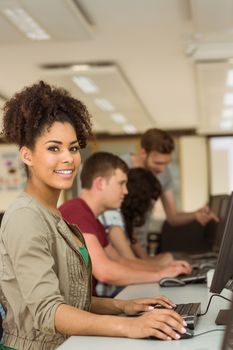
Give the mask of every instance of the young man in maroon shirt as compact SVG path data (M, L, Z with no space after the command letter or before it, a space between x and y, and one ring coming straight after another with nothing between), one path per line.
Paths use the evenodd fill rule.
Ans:
M104 283L121 286L138 283L145 283L156 282L165 276L174 277L180 274L186 274L191 272L191 267L186 261L175 261L171 259L167 266L161 266L162 259L167 259L167 255L162 255L153 261L147 261L140 259L128 259L121 256L108 241L104 227L97 218L103 212L108 209L120 208L122 202L127 192L127 176L128 168L124 161L117 156L106 152L98 152L89 157L84 164L81 174L81 178L82 190L79 197L68 201L61 206L60 210L64 218L69 222L75 224L80 228L84 235L85 240L93 265L93 288L94 294L97 280Z

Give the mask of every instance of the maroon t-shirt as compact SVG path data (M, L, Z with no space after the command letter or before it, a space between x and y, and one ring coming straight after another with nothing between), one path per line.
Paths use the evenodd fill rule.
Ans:
M105 229L101 222L96 218L94 214L86 203L80 198L76 198L66 202L62 205L61 205L59 209L61 213L65 220L72 224L76 224L82 232L95 235L103 248L107 246L109 242L108 241ZM92 288L93 295L96 295L96 287L97 281L93 275L93 290Z

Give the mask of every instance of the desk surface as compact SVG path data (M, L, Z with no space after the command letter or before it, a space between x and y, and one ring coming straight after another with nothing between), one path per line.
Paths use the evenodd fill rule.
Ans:
M200 317L196 326L194 333L196 335L203 332L214 329L219 329L219 331L209 333L189 339L187 339L172 341L172 349L175 350L220 350L224 332L224 326L215 326L215 320L219 310L223 308L227 309L230 303L219 297L213 297L208 313L204 316ZM74 350L78 349L87 350L93 349L98 350L120 350L128 349L141 350L154 349L158 345L160 350L171 349L171 342L149 339L134 339L107 337L85 336L72 336L57 349L62 350ZM154 284L135 285L126 287L117 297L123 299L129 299L164 294L176 303L197 302L201 302L201 312L205 311L209 298L212 295L204 284L194 285L189 285L182 287L160 288L158 284L152 283ZM231 293L225 289L223 295L229 298L231 297Z

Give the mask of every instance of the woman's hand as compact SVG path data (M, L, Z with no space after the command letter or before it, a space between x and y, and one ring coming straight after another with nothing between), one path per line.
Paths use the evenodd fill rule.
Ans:
M180 339L180 335L186 332L185 328L186 324L182 317L172 310L164 309L154 309L153 311L145 313L141 316L134 318L129 318L127 324L127 336L131 338L139 338L154 337L165 340Z
M140 312L146 312L154 310L154 305L158 304L164 307L164 308L171 309L175 307L175 304L165 296L157 296L159 297L144 298L129 300L124 301L123 308L123 312L128 315L135 315L139 313Z

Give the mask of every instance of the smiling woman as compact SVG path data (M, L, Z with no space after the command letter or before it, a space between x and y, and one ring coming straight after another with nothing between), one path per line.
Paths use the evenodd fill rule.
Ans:
M53 350L66 339L68 335L94 335L121 336L141 338L154 335L162 339L179 339L178 333L184 333L183 322L180 316L171 310L173 303L165 297L156 297L126 301L92 297L91 292L91 276L92 268L83 236L78 227L63 220L57 208L57 203L61 189L68 189L72 184L80 163L79 148L85 147L91 131L90 117L86 108L81 102L71 97L65 90L52 87L40 81L12 97L5 105L3 119L3 134L9 140L18 144L21 158L27 170L27 181L24 191L7 210L2 221L0 233L0 273L1 279L0 298L6 312L6 317L3 324L4 333L3 338L4 344L20 350ZM154 308L149 305L158 303L168 308L146 313L137 319L111 316L124 313L132 315L142 311L149 311Z

